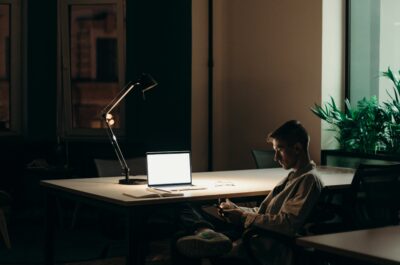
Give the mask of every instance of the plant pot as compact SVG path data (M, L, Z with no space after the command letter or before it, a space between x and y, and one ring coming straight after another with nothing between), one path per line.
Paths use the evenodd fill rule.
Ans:
M367 164L387 164L400 163L400 154L390 154L386 153L372 154L366 154L362 153L350 152L339 150L321 150L321 164L324 165L343 167L353 168L357 168L360 163Z

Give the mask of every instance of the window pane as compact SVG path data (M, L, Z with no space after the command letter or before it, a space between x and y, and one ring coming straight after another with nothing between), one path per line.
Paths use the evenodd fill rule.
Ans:
M10 130L10 5L1 4L0 7L0 130Z
M400 69L400 1L396 0L381 0L380 15L380 54L379 59L380 71L386 71L389 66L397 74ZM387 101L389 98L387 91L393 92L392 88L393 84L386 78L379 78L379 101Z
M380 102L387 100L388 96L387 92L393 92L391 83L386 79L379 76L390 67L396 74L400 68L400 1L396 0L351 0L350 43L350 102L355 106L359 100L365 97L377 96Z
M76 5L70 7L70 12L71 82L72 116L73 128L101 128L104 126L100 119L99 113L113 98L117 93L119 89L117 46L117 36L116 5ZM113 112L115 119L115 127L120 128L120 112L117 107Z

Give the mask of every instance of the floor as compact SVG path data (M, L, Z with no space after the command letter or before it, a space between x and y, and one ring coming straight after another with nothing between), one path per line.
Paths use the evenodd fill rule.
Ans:
M72 229L70 226L70 218L62 218L56 229L55 256L56 263L60 265L121 265L125 264L124 250L125 242L123 231L120 226L121 222L114 220L113 224L104 225L104 222L100 222L98 213L93 209L87 208L84 212L83 216L80 216L76 224ZM31 265L42 264L44 251L43 244L44 227L43 216L43 212L41 209L29 210L24 209L23 211L11 211L8 215L8 227L11 243L11 249L7 249L4 243L0 239L0 265ZM170 265L169 256L169 238L151 240L146 260L146 264L151 265ZM116 229L110 229L114 224Z

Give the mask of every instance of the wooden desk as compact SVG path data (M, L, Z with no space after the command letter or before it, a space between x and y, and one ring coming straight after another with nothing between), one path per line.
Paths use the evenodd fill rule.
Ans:
M122 194L125 193L133 194L143 192L147 185L119 185L118 181L121 177L94 178L80 179L50 180L42 181L41 185L45 189L46 199L46 219L45 258L46 264L54 264L53 252L55 213L55 197L64 197L121 212L127 216L127 245L126 264L141 264L145 261L140 254L141 238L140 229L144 226L140 223L143 218L144 207L155 205L193 201L204 201L221 198L231 198L267 195L272 188L290 172L280 168L272 169L263 169L228 171L193 173L193 184L209 187L205 190L186 191L183 196L158 198L133 198ZM341 188L350 186L355 170L347 169L321 167L319 169L322 181L330 188Z
M354 231L338 233L323 235L302 237L297 239L296 244L307 247L312 247L319 251L337 256L348 258L351 260L357 260L363 263L381 264L386 265L400 264L400 226L390 226L379 228Z

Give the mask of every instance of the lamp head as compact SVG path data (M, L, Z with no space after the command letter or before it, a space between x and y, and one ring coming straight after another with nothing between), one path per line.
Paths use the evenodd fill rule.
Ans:
M101 112L101 116L107 121L108 120L112 120L106 115L110 115L110 113L132 89L137 88L141 90L144 99L144 93L149 90L156 86L158 84L149 74L143 73L137 82L129 82L116 96Z
M137 82L137 83L135 84L140 85L143 96L144 98L144 93L149 90L153 88L158 85L157 81L149 74L145 73L143 73L140 78Z

